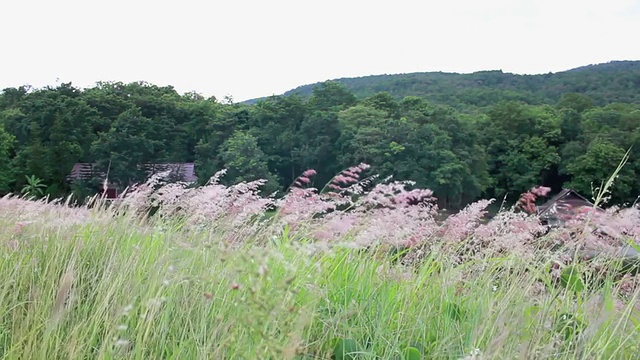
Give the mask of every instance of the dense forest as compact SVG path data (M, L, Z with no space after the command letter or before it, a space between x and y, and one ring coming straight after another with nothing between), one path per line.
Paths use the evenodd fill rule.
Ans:
M490 106L501 100L512 100L534 105L553 104L565 93L575 92L589 96L595 106L601 106L613 102L640 103L640 61L616 61L608 63L586 66L562 72L539 75L521 75L506 73L498 70L492 71L484 71L468 74L434 72L388 75L378 75L334 80L342 85L359 98L369 97L379 92L387 92L397 100L410 96L422 97L433 103L447 105L462 111ZM298 94L304 97L310 96L314 87L319 84L310 84L285 92L284 95ZM246 103L255 103L254 99Z
M173 88L144 83L98 83L93 88L79 89L68 83L36 90L27 86L4 89L0 95L0 194L19 193L27 186L42 186L42 194L58 197L73 193L83 196L99 189L99 182L71 184L67 179L75 162L88 162L109 173L109 179L121 186L144 180L146 175L137 164L195 162L200 184L205 184L218 169L229 169L223 181L229 183L260 178L269 179L263 193L286 190L304 169L316 169L315 186L322 186L344 168L364 162L372 166L371 172L401 180L413 180L417 187L432 188L442 207L457 209L481 197L515 198L535 185L547 185L555 191L568 186L590 197L593 189L607 179L630 148L630 159L616 180L611 203L633 202L639 194L640 146L640 62L614 62L546 75L513 75L495 71L465 75L433 73L377 76L326 82L296 89L283 95L243 103L204 97L195 93L180 94Z

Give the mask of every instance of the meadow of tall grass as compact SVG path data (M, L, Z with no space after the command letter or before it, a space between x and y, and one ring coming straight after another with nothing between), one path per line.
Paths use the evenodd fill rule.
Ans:
M491 201L480 201L442 220L429 189L409 189L410 183L385 181L365 176L368 166L362 164L341 172L322 190L311 189L313 170L303 173L281 199L259 196L261 181L225 186L218 183L220 173L202 188L163 183L160 175L109 205L97 200L87 206L73 207L68 202L34 201L8 196L0 200L0 276L0 359L497 359L637 359L640 340L637 276L613 257L581 258L584 249L597 249L604 254L619 248L621 239L635 243L640 232L638 207L614 208L573 221L559 229L546 229L535 216L514 208L501 211L489 221L481 221ZM605 224L620 236L611 238L592 231Z

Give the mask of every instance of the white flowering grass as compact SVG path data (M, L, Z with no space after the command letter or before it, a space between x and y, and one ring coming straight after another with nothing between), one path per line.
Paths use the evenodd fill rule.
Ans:
M502 258L483 256L455 266L449 248L433 249L411 268L400 265L388 251L364 250L346 246L350 239L337 239L332 243L320 243L290 238L285 231L268 230L241 242L226 242L225 227L189 228L163 220L142 220L104 210L71 209L4 198L0 203L0 277L0 359L329 359L336 339L352 339L359 345L361 359L399 359L407 343L422 348L425 359L566 359L631 358L638 353L637 289L620 295L621 285L606 275L599 283L587 282L584 290L577 294L551 284L550 261L506 255Z

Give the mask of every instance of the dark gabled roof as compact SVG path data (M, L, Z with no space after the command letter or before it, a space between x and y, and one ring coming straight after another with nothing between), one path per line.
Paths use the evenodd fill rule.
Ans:
M154 174L165 171L170 170L174 171L181 175L182 181L189 182L197 182L198 178L195 173L195 163L165 163L163 164L145 164L144 166L150 174Z
M538 207L538 215L542 215L550 209L551 209L553 205L558 203L560 201L563 203L567 203L571 205L578 206L594 206L591 202L573 190L569 189L564 189L550 199L544 204Z
M82 179L90 179L94 177L97 177L102 179L106 177L106 174L102 172L97 172L95 168L95 164L91 163L75 163L72 169L70 174L67 176L67 180L70 181Z
M166 163L164 164L145 164L143 165L146 169L149 176L163 171L172 170L181 175L183 181L188 182L196 182L198 178L195 173L195 167L194 163ZM89 179L96 177L103 179L106 177L106 173L98 173L95 168L97 167L92 163L75 163L67 179L71 181L79 179Z
M538 207L538 214L542 219L557 218L564 219L573 217L576 213L575 210L582 208L593 208L594 204L578 193L571 189L564 189L544 204ZM596 209L601 211L603 209L597 208Z

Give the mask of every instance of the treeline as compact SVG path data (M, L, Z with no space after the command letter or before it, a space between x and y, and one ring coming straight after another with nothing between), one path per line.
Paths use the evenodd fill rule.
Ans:
M557 191L564 187L571 187L587 196L613 172L624 155L640 138L640 105L630 103L613 103L599 107L586 95L566 92L553 104L532 105L522 101L500 101L480 111L461 111L414 96L407 96L399 100L384 92L360 99L337 82L325 82L315 87L309 97L291 96L272 97L251 105L206 98L194 93L180 95L171 87L161 87L144 83L100 83L92 88L81 90L68 84L38 89L24 87L4 89L0 96L0 194L18 192L35 177L46 186L45 193L55 197L88 190L72 186L66 180L75 162L92 162L109 174L110 180L123 186L144 179L145 175L137 170L138 163L195 162L200 182L205 183L218 169L227 168L228 172L224 179L227 183L264 178L270 180L264 192L284 191L302 171L311 168L317 171L316 186L323 185L342 169L363 162L371 164L373 173L416 182L416 186L432 189L444 208L459 208L481 197L503 197L506 193L513 200L534 185L546 185ZM633 202L640 191L637 175L640 164L640 148L632 147L631 159L616 179L612 202Z
M536 75L525 75L506 73L499 70L491 71L483 71L467 74L432 72L386 75L377 75L339 79L335 80L359 98L369 97L381 91L389 92L397 101L409 95L422 97L433 103L448 105L462 111L489 106L504 100L520 101L532 105L556 103L562 94L572 92L584 94L590 97L595 105L602 106L613 102L640 103L640 61L612 61L612 62L581 67L561 72ZM283 95L299 94L305 97L311 95L313 88L318 84L308 84L289 91Z

